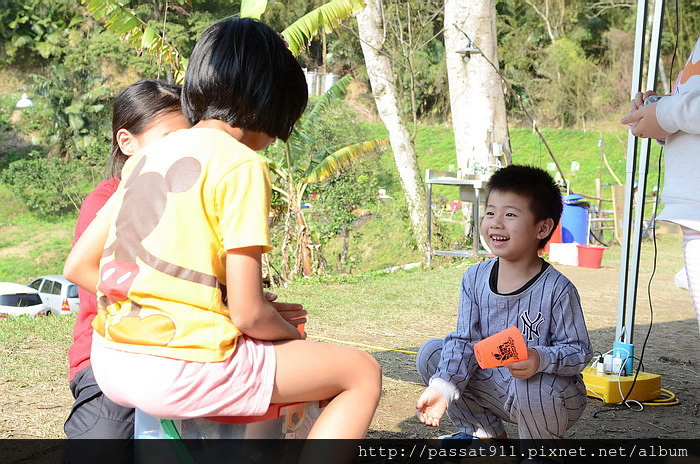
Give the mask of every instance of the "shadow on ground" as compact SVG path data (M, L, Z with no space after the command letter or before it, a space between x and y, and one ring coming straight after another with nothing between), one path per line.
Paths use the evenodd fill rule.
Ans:
M654 323L648 338L649 324L635 326L634 338L636 357L642 356L642 371L661 375L662 388L674 394L681 403L674 406L630 404L629 407L604 404L601 400L589 397L588 406L581 419L568 433L567 438L595 439L610 438L697 438L700 427L700 392L697 385L700 374L700 349L697 323L694 319ZM392 402L403 400L409 403L404 405L381 403L377 420L381 420L382 410L404 410L403 418L395 418L398 430L393 431L373 429L368 436L386 438L433 438L439 435L456 431L449 421L445 419L438 429L425 427L411 413L415 402L423 388L415 368L415 355L388 351L373 353L382 365L385 382L385 392L390 391ZM588 330L594 350L603 352L610 349L615 335L615 327ZM404 384L405 395L395 394L399 384ZM515 437L517 433L515 427L507 426L509 435ZM408 351L417 351L417 346L401 348ZM588 321L589 326L594 325L594 321Z

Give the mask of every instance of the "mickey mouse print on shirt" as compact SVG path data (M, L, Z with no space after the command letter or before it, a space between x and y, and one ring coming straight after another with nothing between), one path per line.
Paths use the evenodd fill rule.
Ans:
M104 250L98 289L103 295L100 299L96 327L99 334L116 342L126 341L135 336L156 346L165 346L172 340L176 329L174 321L165 314L148 314L143 306L129 298L129 291L140 271L139 266L147 266L174 277L212 287L219 285L216 277L176 265L155 256L144 247L144 240L151 235L160 221L172 196L185 192L195 185L202 171L199 161L190 157L180 159L173 163L164 176L157 172L142 172L147 159L143 157L135 167L124 186L125 191L121 208L115 222L115 241ZM105 308L110 307L122 317L116 318L108 327L105 323ZM104 258L113 258L104 264ZM125 302L130 303L122 308Z

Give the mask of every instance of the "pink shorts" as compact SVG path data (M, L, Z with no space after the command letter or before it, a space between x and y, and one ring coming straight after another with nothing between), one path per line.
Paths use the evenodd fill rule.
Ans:
M243 335L238 338L235 353L225 361L202 363L128 352L107 348L96 343L92 343L91 362L95 377L102 391L113 401L124 406L140 409L150 415L163 419L182 419L212 416L253 416L265 414L269 406L274 384L276 361L274 346L269 342L252 339Z

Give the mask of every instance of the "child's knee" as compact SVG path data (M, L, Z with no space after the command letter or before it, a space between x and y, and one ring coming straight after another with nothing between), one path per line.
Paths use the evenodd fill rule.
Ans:
M373 379L381 386L382 370L380 363L370 354L365 352L361 352L365 359L366 368L370 373Z
M443 339L432 339L425 342L418 351L416 358L416 367L419 374L425 385L427 385L429 380L435 373L440 360L440 358L443 346Z
M367 384L370 388L375 389L379 392L381 390L382 376L381 364L369 353L362 351L357 351L357 362L353 367L356 377Z

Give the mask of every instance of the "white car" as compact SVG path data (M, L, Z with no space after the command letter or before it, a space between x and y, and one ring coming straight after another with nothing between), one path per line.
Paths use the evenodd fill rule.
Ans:
M29 287L15 283L5 282L0 282L0 319L4 319L8 316L28 315L30 317L34 317L48 314L48 310L43 303L37 291Z
M39 277L32 281L28 286L37 290L42 300L48 311L52 314L70 314L68 313L79 311L80 305L78 294L78 287L60 275L50 275Z

